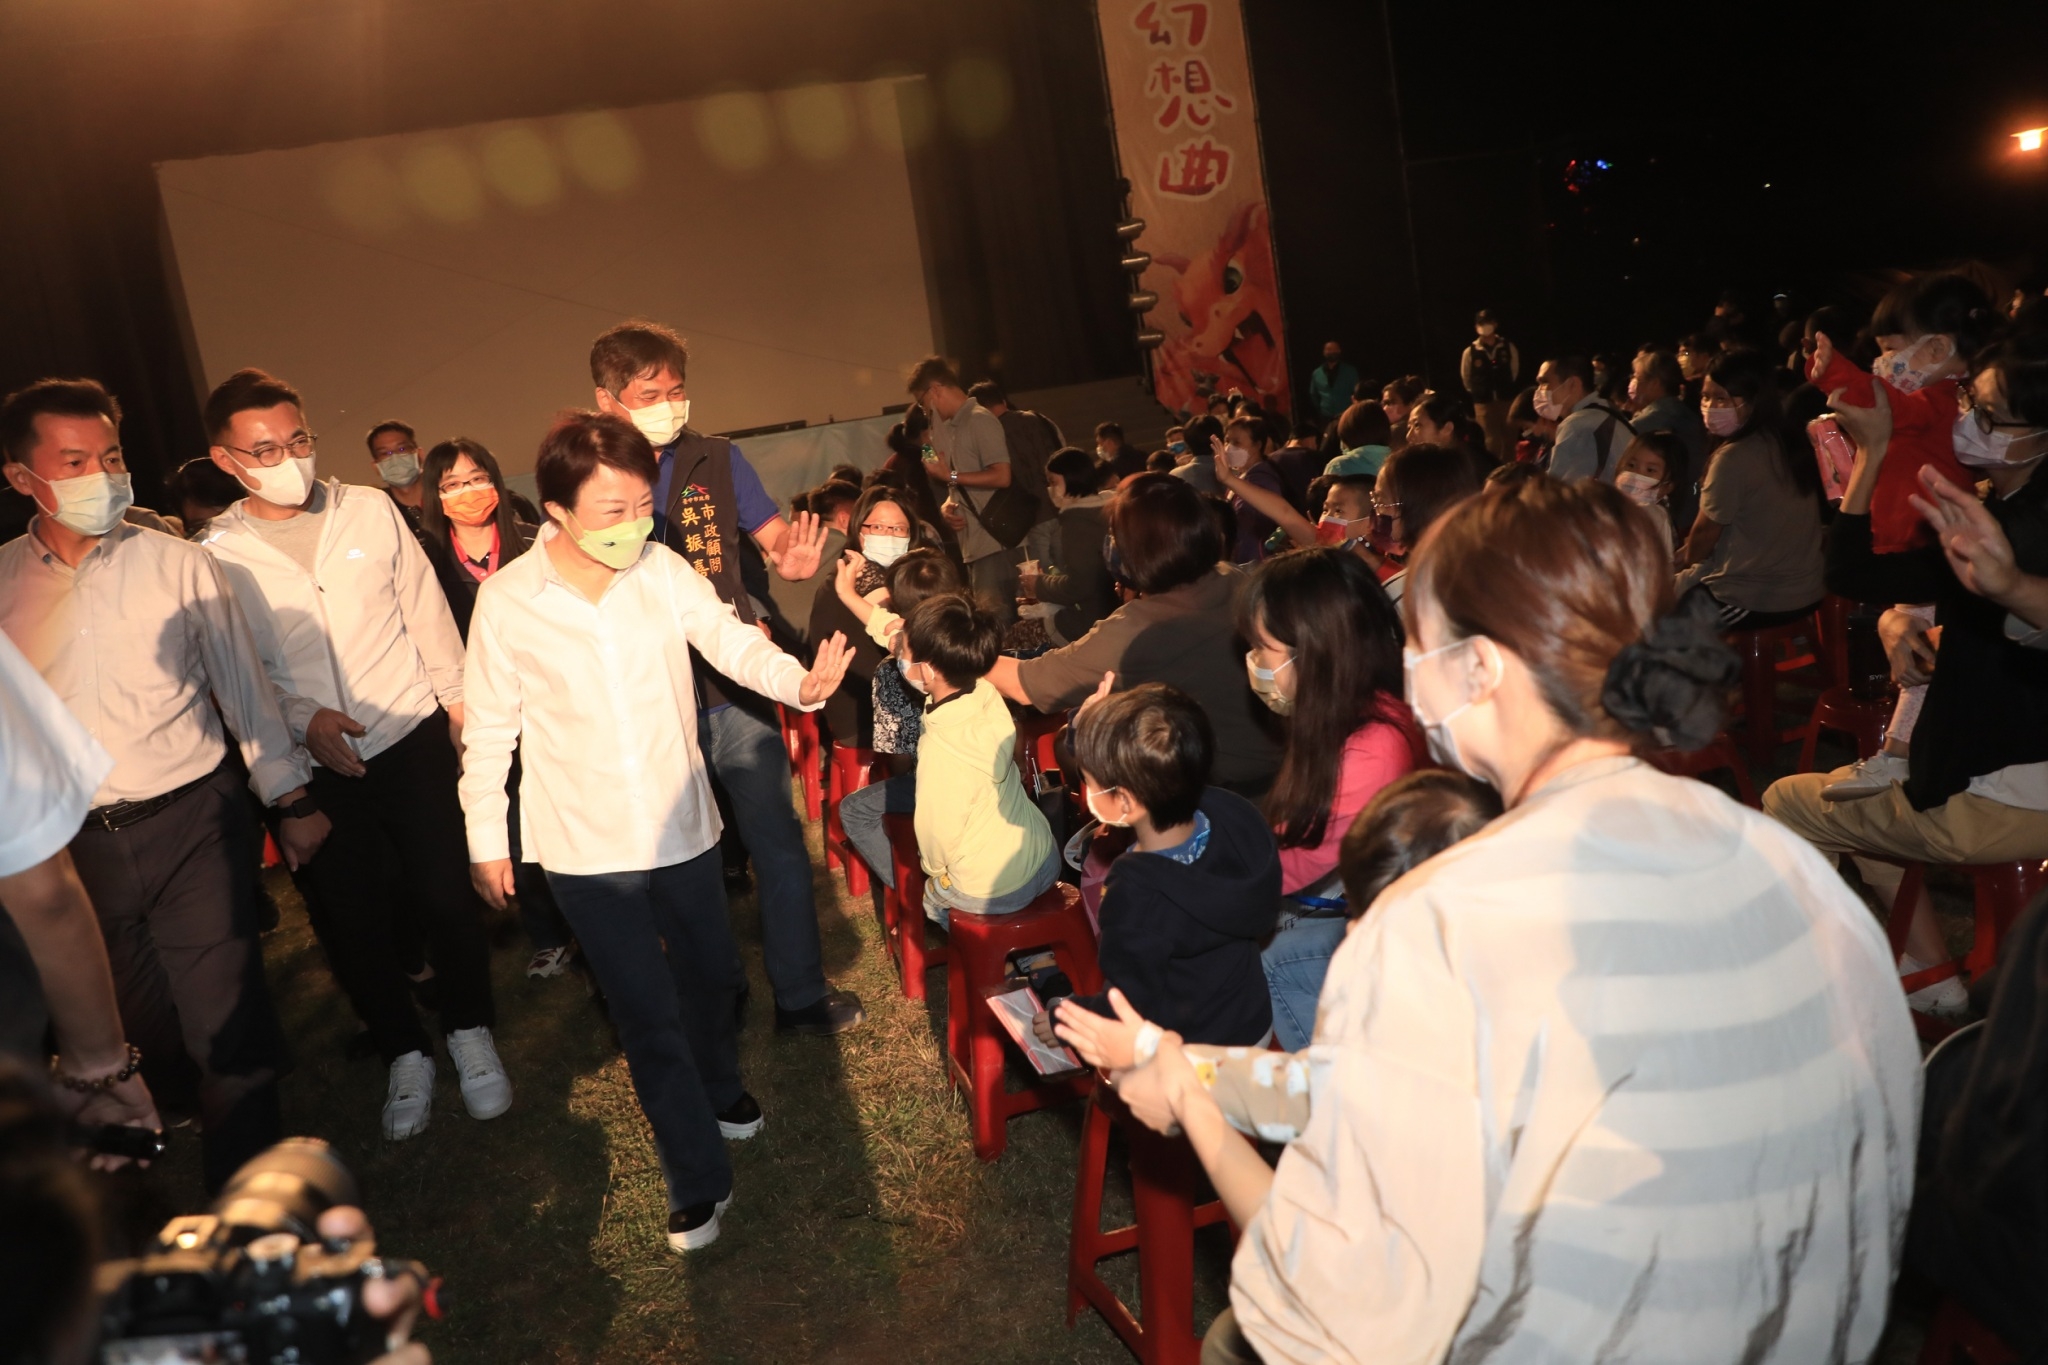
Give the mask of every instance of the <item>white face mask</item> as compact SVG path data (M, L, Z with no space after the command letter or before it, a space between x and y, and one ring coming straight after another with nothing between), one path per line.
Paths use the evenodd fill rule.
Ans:
M675 439L687 423L690 409L689 399L657 402L640 408L627 410L627 416L649 441L656 448L665 446Z
M1250 688L1267 707L1280 715L1290 715L1294 707L1294 698L1282 693L1276 681L1279 672L1292 666L1294 660L1291 655L1277 668L1269 670L1257 666L1255 651L1248 651L1245 660Z
M1632 376L1627 385L1626 394L1628 401L1632 404L1640 402L1639 393L1640 384L1638 377Z
M2018 460L2010 459L2009 448L2017 440L2027 439L2040 433L2024 433L2016 435L2009 431L1985 432L1972 414L1964 413L1957 416L1952 429L1952 449L1958 462L1973 468L2027 467L2048 455L2048 444L2037 454Z
M1486 780L1467 764L1450 723L1457 717L1473 707L1481 699L1470 697L1432 722L1417 703L1414 676L1415 666L1425 660L1471 643L1476 637L1466 637L1427 651L1419 652L1404 650L1403 664L1407 699L1418 723L1423 728L1432 759L1441 765L1453 768L1479 780Z
M909 536L872 534L862 535L861 544L862 552L869 561L880 568L886 568L907 553L910 547Z
M1912 359L1932 337L1924 336L1908 344L1903 350L1881 352L1872 365L1872 375L1902 393L1915 392L1933 380L1940 365L1915 365Z
M1248 466L1252 459L1251 452L1246 448L1235 445L1226 446L1225 455L1227 464L1234 470L1240 470Z
M388 456L376 465L381 479L390 487L401 488L410 486L417 481L421 473L420 459L417 453L405 453Z
M1089 815L1106 827L1113 828L1127 828L1132 824L1129 820L1113 818L1103 813L1096 805L1097 796L1107 794L1089 787L1085 793L1085 804ZM1117 790L1112 787L1109 791Z
M1742 425L1742 419L1738 408L1731 404L1716 406L1703 400L1701 407L1702 420L1707 432L1722 437L1732 436Z
M298 507L304 504L315 482L315 455L303 457L288 457L277 466L253 468L238 466L238 472L245 484L253 484L255 495L278 506Z
M896 662L898 669L906 684L920 694L928 693L928 685L910 674L911 662L899 657Z
M132 505L131 476L100 471L61 480L46 480L30 471L32 475L51 489L58 503L55 511L46 514L59 524L80 535L95 537L104 535L122 520L124 512Z
M1563 413L1562 404L1554 397L1553 392L1548 386L1540 386L1536 389L1533 401L1536 412L1541 418L1551 421L1559 420Z
M1643 506L1653 506L1659 501L1658 490L1662 485L1661 481L1635 471L1628 471L1617 474L1614 486L1632 501Z

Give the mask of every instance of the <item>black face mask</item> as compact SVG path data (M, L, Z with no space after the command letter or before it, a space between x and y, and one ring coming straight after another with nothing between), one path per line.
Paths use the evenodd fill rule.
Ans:
M1341 365L1341 357L1326 357L1323 362L1323 367L1327 370L1333 372Z
M1115 584L1128 590L1133 590L1131 585L1124 575L1122 557L1114 536L1105 536L1103 547L1103 558L1106 570Z

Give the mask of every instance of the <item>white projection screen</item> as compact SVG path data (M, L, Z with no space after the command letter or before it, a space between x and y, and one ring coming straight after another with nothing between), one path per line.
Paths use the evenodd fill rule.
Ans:
M415 426L423 446L458 434L484 442L511 476L528 473L548 418L562 407L591 405L588 344L606 326L635 315L673 325L690 343L691 426L709 432L866 417L903 401L901 376L933 346L933 328L904 144L929 131L930 93L920 77L810 86L768 94L732 92L684 102L166 163L156 169L198 370L210 386L244 365L267 369L300 389L319 440L322 471L356 483L375 481L362 436L374 422L394 417ZM771 492L786 496L792 481L764 468Z

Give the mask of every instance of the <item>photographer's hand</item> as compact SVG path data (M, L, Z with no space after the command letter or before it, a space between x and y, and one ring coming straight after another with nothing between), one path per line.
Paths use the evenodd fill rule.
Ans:
M421 1307L422 1286L413 1275L407 1274L389 1278L367 1280L362 1287L362 1300L365 1310L387 1328L386 1353L375 1358L370 1365L431 1365L431 1355L423 1344L408 1339ZM321 1213L317 1226L321 1237L347 1243L371 1235L371 1227L362 1210L351 1206L338 1206Z

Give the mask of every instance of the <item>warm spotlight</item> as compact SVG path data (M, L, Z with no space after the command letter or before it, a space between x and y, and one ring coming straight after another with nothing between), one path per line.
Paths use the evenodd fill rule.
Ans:
M2016 132L2013 136L2017 142L2019 151L2032 152L2040 151L2044 144L2044 136L2048 136L2048 127L2037 127Z

